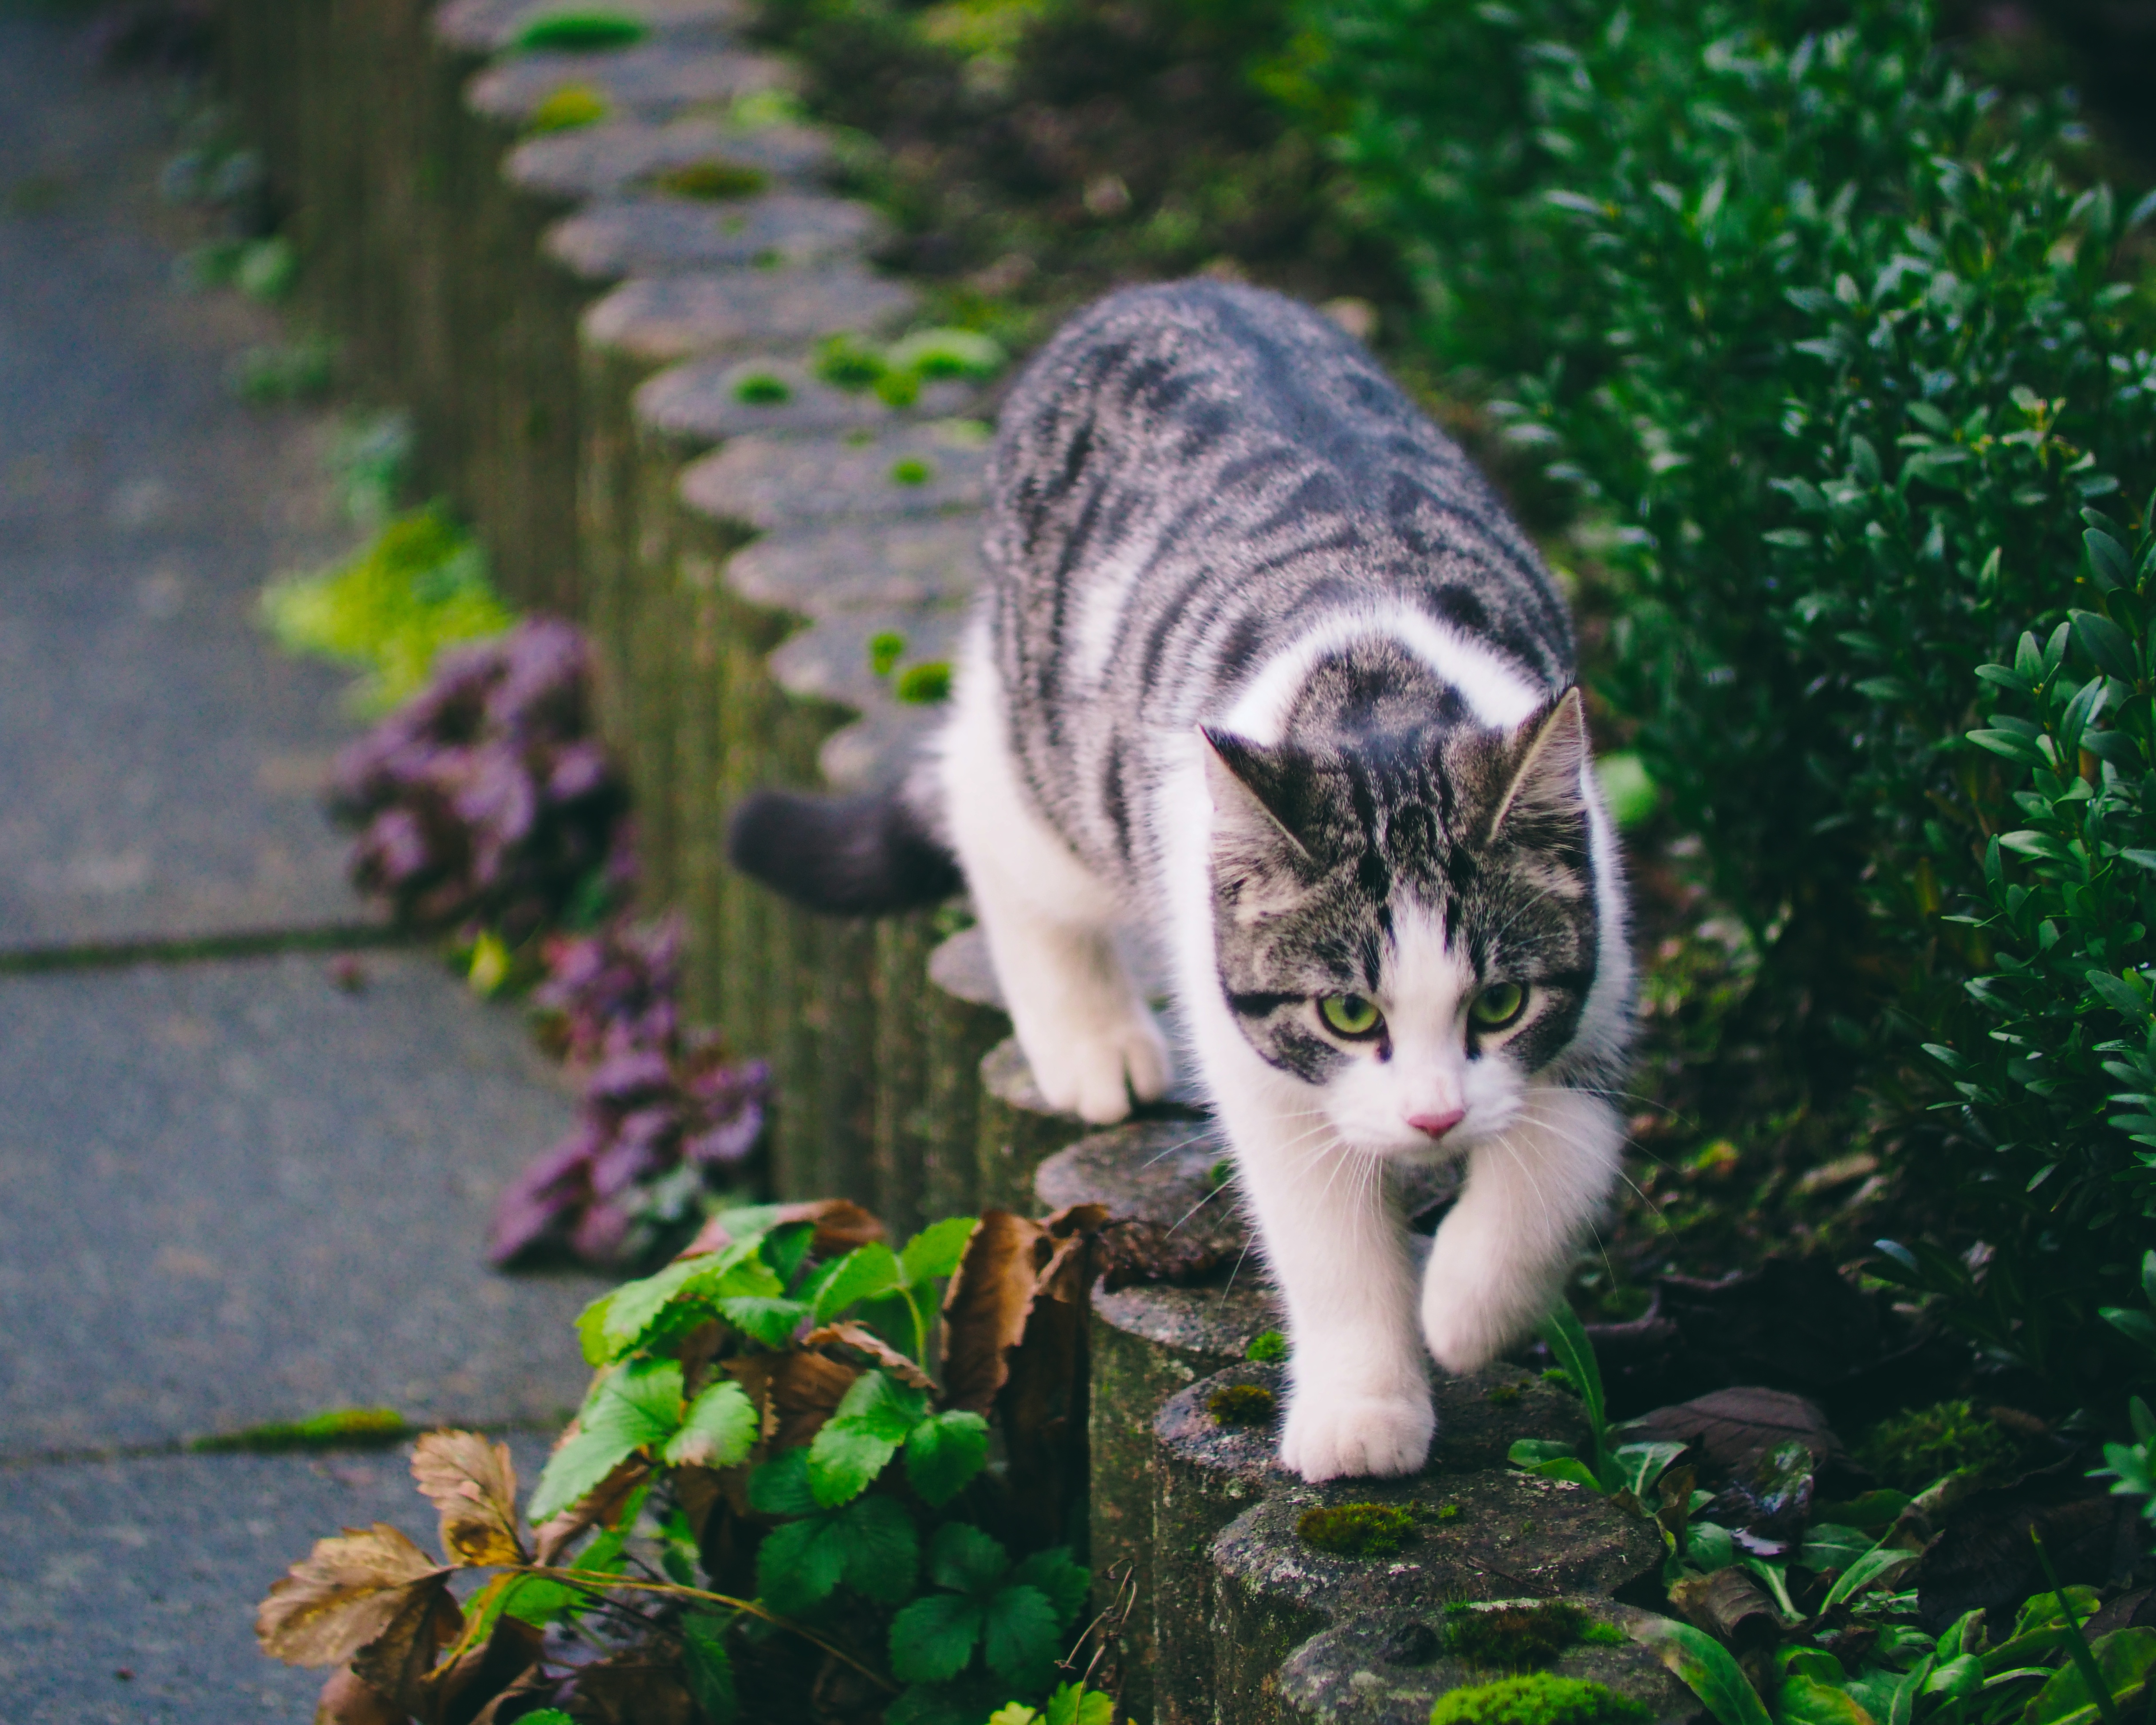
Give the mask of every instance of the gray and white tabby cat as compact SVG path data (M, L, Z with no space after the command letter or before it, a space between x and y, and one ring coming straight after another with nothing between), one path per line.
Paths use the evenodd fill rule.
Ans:
M1275 295L1203 281L1121 292L1074 319L1024 374L1005 409L993 464L983 593L936 757L897 795L836 805L767 796L743 809L733 848L750 870L831 910L876 910L948 891L954 852L1042 1095L1090 1122L1112 1122L1170 1083L1171 1050L1121 956L1134 939L1168 970L1183 1052L1223 1125L1289 1318L1291 1387L1281 1459L1309 1480L1415 1470L1434 1428L1423 1348L1455 1373L1482 1366L1543 1315L1616 1175L1622 1130L1607 1096L1623 1069L1632 984L1618 852L1592 770L1566 608L1528 542L1466 460L1354 342L1315 313ZM1465 1190L1439 1229L1419 1291L1384 1168L1465 1157Z

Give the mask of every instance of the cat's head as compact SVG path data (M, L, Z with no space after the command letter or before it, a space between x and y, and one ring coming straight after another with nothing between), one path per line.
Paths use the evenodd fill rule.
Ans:
M1486 729L1458 711L1363 713L1354 726L1289 724L1281 742L1264 746L1218 729L1206 729L1215 942L1223 988L1245 1036L1267 1062L1314 1086L1322 1111L1346 1142L1372 1153L1411 1160L1452 1153L1500 1132L1517 1117L1530 1077L1562 1073L1599 1030L1586 1022L1602 948L1587 729L1576 689L1510 729Z

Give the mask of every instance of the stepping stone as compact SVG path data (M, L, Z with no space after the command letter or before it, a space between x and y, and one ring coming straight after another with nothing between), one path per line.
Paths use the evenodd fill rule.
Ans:
M931 521L850 523L775 535L736 553L726 567L726 585L752 603L820 619L851 616L870 608L937 608L955 617L983 579L978 554L982 527L977 515ZM865 640L878 629L862 630L859 677L834 672L829 689L834 698L846 699L845 690L872 696L880 685L870 670ZM932 644L900 627L906 642L900 667L929 660L948 660L956 634L947 630ZM901 493L887 478L888 463L880 463L882 489ZM707 471L706 482L715 494L726 490ZM827 510L843 501L825 499Z
M587 89L605 103L609 114L658 120L692 107L728 105L747 95L793 88L799 75L791 63L778 57L711 44L724 39L660 38L614 51L575 53L538 51L498 62L473 79L465 95L472 112L511 127L525 126L547 98L567 88Z
M431 24L437 39L452 49L471 54L490 54L510 49L531 23L579 9L558 0L449 0L436 12ZM752 10L743 0L608 0L606 14L633 18L660 34L688 32L704 34L741 27L752 20Z
M820 337L843 332L870 334L889 330L911 317L919 302L915 290L873 275L859 264L834 263L802 270L746 269L632 280L613 290L585 312L582 324L585 343L648 368L707 354L750 348L800 347Z
M779 191L725 204L662 195L625 198L598 203L551 227L542 243L545 254L587 282L611 281L627 276L675 274L725 266L804 267L865 250L888 232L886 218L867 204L814 193Z
M981 421L940 421L854 439L744 437L684 470L678 489L683 503L706 516L761 535L788 532L850 518L931 516L970 511L967 530L977 541L980 531L977 512L983 504L991 429ZM968 560L961 565L971 573L978 566Z
M377 953L362 959L363 988L341 991L322 956L69 973L0 980L0 1094L9 1101L0 1137L0 1333L10 1337L0 1394L0 1460L167 1443L346 1406L391 1406L414 1422L554 1421L579 1400L588 1378L571 1324L602 1283L588 1274L503 1277L482 1267L484 1233L495 1196L526 1163L559 1140L572 1120L567 1095L515 1013L478 1003L430 956Z
M968 616L962 602L925 600L914 605L886 605L867 610L835 610L819 619L818 626L793 638L769 656L771 675L780 687L798 699L826 701L860 712L891 700L871 665L870 642L886 632L901 634L907 645L897 672L917 665L950 661L957 649Z
M945 380L926 383L916 402L903 408L891 408L870 390L844 391L818 378L808 362L789 357L773 356L747 359L731 357L697 361L670 367L643 383L635 398L635 412L642 427L685 445L712 445L739 436L875 431L916 420L937 420L965 416L982 403L979 389L962 381Z
M252 1630L254 1610L273 1582L323 1538L383 1521L401 1528L424 1549L440 1556L437 1515L410 1481L408 1444L314 1455L159 1456L39 1465L12 1470L0 1497L0 1539L18 1558L0 1573L0 1681L10 1725L73 1725L151 1716L181 1725L306 1720L328 1672L288 1666L262 1654ZM543 1466L551 1437L532 1432L507 1437L525 1496Z
M504 164L505 177L517 189L534 195L581 201L609 196L688 168L742 169L783 182L808 182L829 172L834 156L828 133L791 124L747 130L707 117L692 116L658 123L636 119L613 121L528 139L511 150Z

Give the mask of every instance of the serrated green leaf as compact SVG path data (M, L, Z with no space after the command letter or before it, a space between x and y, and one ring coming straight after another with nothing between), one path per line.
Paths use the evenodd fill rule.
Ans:
M874 1369L862 1373L849 1387L834 1410L832 1423L843 1423L874 1435L902 1442L927 1414L927 1392L902 1384L886 1372Z
M644 1361L620 1368L600 1385L578 1417L578 1433L551 1455L526 1512L535 1526L574 1506L607 1477L622 1461L646 1445L663 1445L680 1425L681 1415L681 1368L675 1361Z
M930 1505L940 1507L957 1494L985 1466L988 1445L988 1426L982 1415L963 1410L950 1410L932 1416L916 1426L906 1442L906 1463L908 1478L915 1491Z
M764 1514L788 1516L813 1514L820 1508L810 1488L807 1474L808 1457L805 1449L788 1449L752 1471L747 1487L752 1507Z
M811 1308L804 1302L791 1299L755 1296L721 1297L716 1303L721 1316L745 1335L772 1349L784 1349L809 1317Z
M928 1556L930 1577L937 1585L970 1593L984 1594L1001 1580L1009 1568L1008 1553L1001 1543L978 1528L963 1522L947 1522L937 1529L931 1540Z
M835 1420L828 1421L817 1433L808 1451L808 1480L817 1502L824 1507L836 1507L857 1497L874 1481L899 1449L899 1441Z
M979 1602L956 1593L938 1593L916 1600L897 1611L891 1625L889 1645L891 1674L907 1683L940 1683L957 1676L969 1662L982 1630L983 1608Z
M1017 1686L1033 1689L1046 1681L1061 1650L1059 1645L1060 1621L1054 1604L1038 1588L1023 1584L1001 1587L988 1602L983 1615L983 1651L988 1669Z
M900 1264L906 1286L912 1286L953 1274L978 1224L977 1217L957 1216L937 1222L914 1236L900 1252Z
M795 1615L812 1609L830 1596L844 1576L851 1543L836 1516L821 1515L780 1525L766 1534L757 1549L757 1570L760 1599L781 1615Z
M888 1496L865 1496L845 1507L836 1520L846 1539L844 1584L869 1599L886 1605L898 1605L914 1593L920 1558L918 1536L911 1519L901 1506Z
M1058 1686L1050 1697L1043 1725L1112 1725L1114 1715L1113 1697L1104 1692L1087 1690L1079 1684L1066 1682Z
M1071 1559L1068 1547L1057 1547L1034 1553L1019 1560L1010 1571L1010 1582L1037 1588L1055 1608L1059 1629L1070 1625L1087 1600L1091 1582L1091 1571Z
M730 1379L711 1385L690 1404L680 1430L667 1441L663 1454L667 1463L716 1468L732 1467L747 1459L760 1433L760 1421L756 1409L742 1387Z
M855 1303L900 1290L905 1284L898 1259L887 1245L872 1241L853 1250L839 1261L834 1273L822 1284L814 1298L813 1322L819 1326L831 1322Z
M1628 1630L1635 1640L1647 1647L1682 1681L1697 1695L1719 1725L1773 1725L1766 1709L1731 1653L1714 1639L1691 1626L1664 1618L1649 1618L1634 1623Z
M684 1672L692 1697L706 1725L732 1725L740 1712L731 1656L725 1641L728 1621L711 1612L693 1612L682 1620Z

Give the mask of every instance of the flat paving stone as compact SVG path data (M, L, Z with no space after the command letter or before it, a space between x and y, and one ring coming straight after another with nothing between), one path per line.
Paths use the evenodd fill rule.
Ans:
M449 0L436 13L432 23L437 38L445 45L465 53L490 54L511 48L530 24L566 10L557 0ZM742 0L612 0L604 10L611 15L630 17L659 35L687 31L701 34L747 23L751 9Z
M439 1556L437 1518L410 1483L408 1445L391 1449L323 1455L159 1456L0 1469L0 1538L13 1557L0 1573L0 1712L10 1725L133 1725L142 1720L206 1725L261 1718L293 1725L309 1717L326 1672L286 1666L261 1654L252 1631L253 1610L272 1583L319 1538L379 1521L393 1523ZM549 1440L536 1432L508 1437L523 1495L539 1475Z
M916 291L873 275L859 264L841 262L807 269L741 269L629 280L587 310L581 326L586 345L651 367L710 354L796 344L839 333L878 334L905 322L920 305Z
M778 533L851 518L929 516L963 510L978 512L984 503L990 429L981 421L937 421L867 439L742 438L685 469L679 483L679 495L691 510L762 533ZM973 536L980 533L977 515L968 524Z
M860 251L888 232L886 219L867 204L814 193L780 191L737 202L716 203L669 196L626 198L597 203L554 225L544 236L543 249L554 260L587 282L613 281L630 275L657 275L753 264L767 267L810 265Z
M352 922L360 913L342 879L343 841L322 819L317 800L330 757L353 728L339 707L340 673L278 654L256 624L256 594L273 572L330 562L353 537L336 518L321 463L333 421L321 411L244 407L223 387L227 367L246 345L280 339L276 318L233 293L187 296L172 287L172 259L192 230L155 199L155 174L169 146L156 86L89 80L54 28L0 18L0 950Z
M630 118L542 136L520 143L506 159L503 173L514 187L539 195L579 198L598 198L683 169L742 170L779 182L808 180L829 171L834 152L828 133L791 124L745 130L709 117L691 116L659 124Z
M466 104L477 114L506 125L522 126L550 95L568 86L588 90L605 102L610 112L656 119L695 108L723 106L744 96L793 87L799 77L792 64L776 57L726 47L726 37L685 31L614 51L584 52L539 51L506 59L478 74L466 89Z
M480 1004L429 956L374 953L363 958L364 988L342 992L321 955L0 979L0 1459L157 1444L340 1407L391 1405L415 1422L551 1420L576 1404L588 1379L570 1323L602 1284L586 1276L503 1277L482 1266L484 1230L495 1194L569 1126L570 1101L514 1012Z
M765 355L749 359L729 358L698 361L669 367L638 387L634 407L640 424L663 435L688 443L716 444L740 435L843 433L861 439L904 422L957 418L980 406L980 391L956 379L928 382L906 408L892 408L868 389L844 390L820 379L808 362L788 356Z

